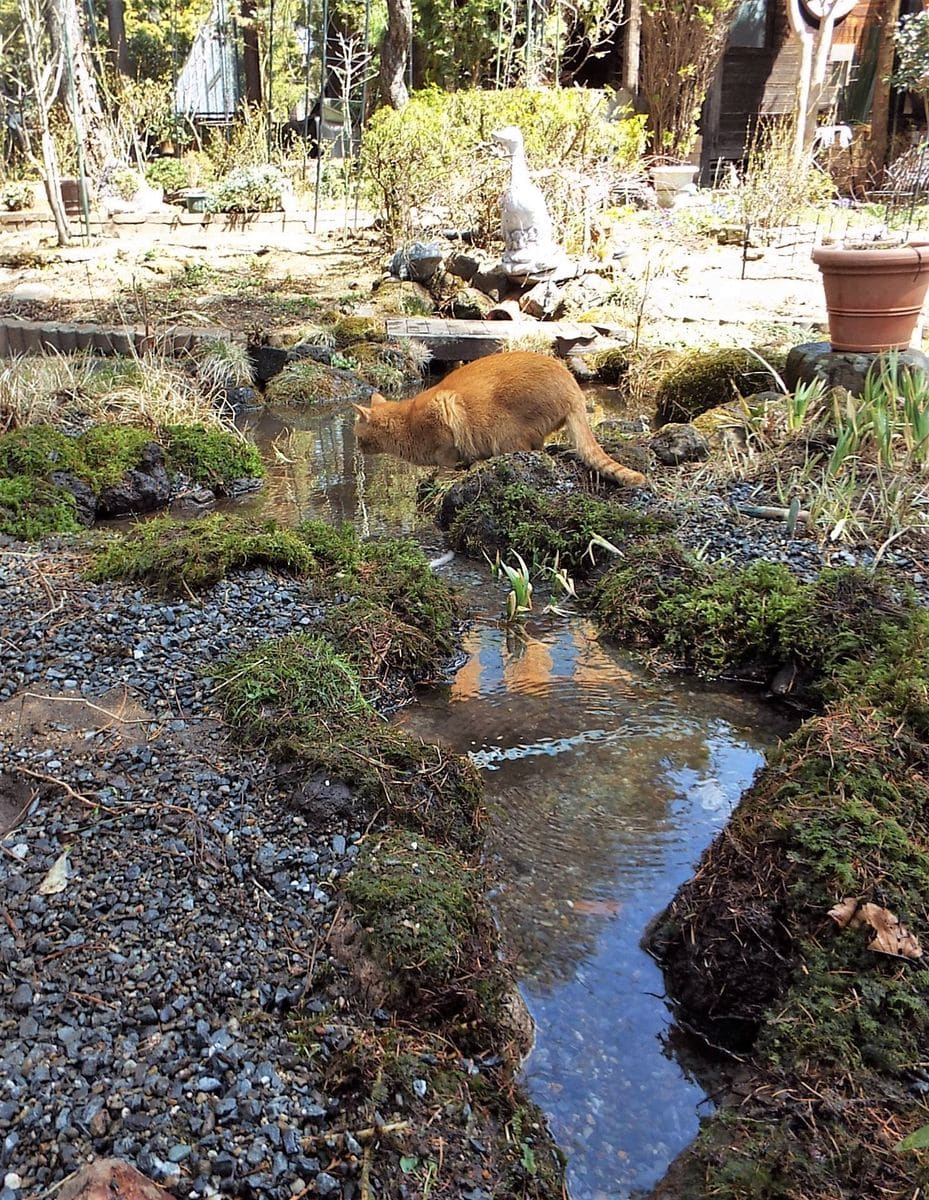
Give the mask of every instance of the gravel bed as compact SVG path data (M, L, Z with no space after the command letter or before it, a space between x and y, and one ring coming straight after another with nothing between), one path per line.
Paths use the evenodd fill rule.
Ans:
M29 811L0 842L0 1047L0 1200L35 1197L96 1154L115 1154L188 1197L227 1193L279 1200L305 1191L351 1199L357 1191L358 1157L348 1139L339 1154L317 1137L339 1124L339 1103L320 1090L318 1073L285 1035L282 1015L300 1001L310 1014L325 1010L310 981L325 956L322 934L334 911L333 885L354 860L361 832L350 828L312 830L287 807L263 759L230 745L216 716L209 666L228 653L317 622L320 612L296 583L256 570L223 582L197 602L161 601L119 586L86 584L67 553L55 557L0 547L0 777L7 805L23 800ZM345 1039L340 1023L327 1016L315 1034L323 1052ZM49 890L49 871L67 855L63 891Z
M873 548L819 543L800 526L792 533L788 533L785 522L768 518L756 518L739 513L736 507L747 504L762 505L769 502L753 494L750 485L739 483L724 493L704 493L696 503L669 505L646 493L633 497L630 504L643 510L668 513L675 522L674 534L687 549L699 554L707 562L725 562L738 570L758 560L783 563L801 580L810 581L825 567L873 567L876 553ZM918 553L900 549L895 542L882 553L879 565L912 586L921 603L929 604L929 565Z

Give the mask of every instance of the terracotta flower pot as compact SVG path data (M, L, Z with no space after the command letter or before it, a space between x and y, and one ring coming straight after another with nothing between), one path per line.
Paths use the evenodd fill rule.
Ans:
M929 241L919 241L896 246L859 248L836 246L815 247L811 256L823 274L831 345L835 351L877 352L894 349L905 349L909 346L929 285Z

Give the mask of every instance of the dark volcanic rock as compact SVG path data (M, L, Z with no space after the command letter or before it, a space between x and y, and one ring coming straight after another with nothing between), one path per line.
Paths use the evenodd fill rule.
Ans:
M165 466L164 451L158 443L152 442L143 447L141 460L138 466L128 471L119 483L103 490L97 498L97 516L108 517L146 512L163 507L168 503L171 495L171 485Z

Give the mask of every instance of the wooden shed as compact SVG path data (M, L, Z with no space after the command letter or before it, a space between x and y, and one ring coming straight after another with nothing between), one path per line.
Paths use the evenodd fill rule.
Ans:
M720 161L740 161L744 156L747 143L758 117L794 113L797 103L802 57L801 39L793 32L785 0L743 0L733 19L728 45L704 106L701 124L703 177L709 179ZM835 123L867 120L870 110L882 0L845 0L835 25L827 68L826 85L819 102L819 112L833 116ZM816 0L800 1L804 17L815 30L817 25Z

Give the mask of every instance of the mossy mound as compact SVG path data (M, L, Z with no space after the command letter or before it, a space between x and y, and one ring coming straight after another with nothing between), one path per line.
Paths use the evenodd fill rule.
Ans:
M291 789L291 803L302 811L328 814L334 809L327 785L342 784L348 791L350 808L341 811L343 818L363 823L377 818L427 835L471 855L481 845L482 789L479 775L469 760L389 726L377 717L341 728L331 728L329 740L315 740L301 735L300 730L283 726L274 731L268 752L282 763L281 778Z
M417 1011L420 1017L434 1011L447 1013L474 1007L467 994L473 995L474 979L463 979L464 963L469 974L475 967L475 951L482 941L488 945L484 953L477 953L490 966L493 962L491 925L483 901L482 876L456 853L425 838L395 832L368 842L345 883L345 893L352 906L355 920L362 930L366 951L380 969L393 994L392 1002Z
M595 353L587 360L601 382L611 385L615 385L621 382L629 371L630 363L630 356L627 348L610 348Z
M324 621L324 630L335 646L352 662L367 686L386 683L400 673L419 681L426 679L437 667L437 652L430 630L403 618L385 605L366 597L356 597L330 609ZM451 639L449 635L445 655L451 651Z
M416 682L433 676L453 652L456 599L446 583L432 571L420 548L410 540L390 539L362 544L349 526L339 534L339 544L328 550L334 564L342 565L343 575L338 581L338 591L349 598L328 610L324 625L329 637L354 663L368 684L383 682L401 675ZM300 527L301 535L309 540L317 555L325 551L325 525L312 530L309 524Z
M261 644L252 651L221 664L216 673L227 721L250 741L264 745L272 757L286 764L281 776L287 780L297 767L299 780L292 801L299 807L312 809L318 797L314 780L339 781L351 790L353 820L387 814L397 824L473 852L479 839L480 782L471 763L383 724L365 695L365 686L350 657L322 635L299 634Z
M96 425L74 438L51 425L33 424L0 436L0 481L20 481L16 488L6 487L9 533L26 539L54 532L72 532L78 503L83 521L90 523L96 510L108 513L104 497L108 490L117 487L136 470L144 474L154 460L160 463L163 449L166 470L222 492L235 480L260 477L265 473L257 449L231 432L198 426L170 426L159 432L140 426L108 424ZM17 516L11 513L15 490ZM169 488L165 479L162 502Z
M73 493L40 479L17 475L10 478L0 478L0 533L24 541L30 541L50 534L78 532L82 527Z
M441 1172L436 1159L436 1120L440 1119L444 1163L455 1163L454 1195L474 1197L471 1184L496 1200L564 1200L564 1161L548 1134L544 1116L513 1078L513 1056L505 1046L501 1060L482 1061L478 1072L465 1057L499 1055L499 1040L465 1050L465 1037L449 1039L448 1032L392 1023L387 1027L345 1010L323 1023L319 1014L300 1014L287 1022L287 1035L302 1055L312 1055L326 1096L337 1098L347 1129L365 1129L376 1111L384 1124L402 1123L402 1132L379 1138L370 1156L373 1191L387 1199L407 1195L444 1195L444 1188L432 1193L428 1182ZM324 1054L318 1054L321 1027L330 1031L337 1022L339 1046L329 1040ZM344 956L352 967L353 944Z
M743 349L731 349L687 352L663 374L656 390L656 423L659 427L668 422L689 422L704 411L730 402L736 393L747 395L766 389L772 385L772 376L756 356Z
M325 404L340 402L358 402L369 398L372 388L353 372L330 367L309 358L303 358L289 363L266 384L265 398L268 404L282 406Z
M244 479L259 479L266 475L260 453L255 445L228 431L188 425L166 426L168 470L181 474L220 493L227 491L234 482Z
M852 701L809 722L779 750L738 808L729 827L706 854L695 877L681 889L649 938L688 1022L706 1031L712 1042L752 1054L752 1070L761 1081L747 1104L714 1120L689 1155L706 1188L694 1194L731 1197L915 1195L926 1177L920 1154L895 1151L896 1140L929 1121L929 1107L911 1088L929 1052L929 973L920 959L878 952L868 947L875 930L866 926L841 928L829 911L847 896L891 914L919 937L929 928L929 780L924 743L908 736L898 717ZM811 1094L818 1101L797 1120Z
M447 583L432 571L421 549L409 539L386 539L363 544L356 588L363 595L390 609L395 615L425 631L443 655L451 650L451 636L456 606L454 596Z
M409 343L385 342L381 343L361 342L348 346L344 352L345 357L354 364L352 369L363 379L383 394L397 396L405 389L421 383L423 368L423 355L412 351Z
M495 475L483 474L488 486L480 489L477 498L461 507L449 525L449 539L454 548L472 557L505 557L512 551L519 553L527 563L539 566L553 563L557 557L562 567L579 576L590 574L598 560L590 553L592 539L597 536L619 547L667 527L661 519L644 515L624 506L579 493L550 494L522 483L502 483Z
M163 593L180 593L202 589L216 583L234 569L260 565L296 572L311 572L318 563L306 541L295 531L280 528L273 522L258 524L223 514L213 514L205 518L187 522L179 522L167 517L159 517L138 525L117 539L111 541L94 557L88 570L90 580L121 579L145 583Z
M83 457L78 440L49 425L36 424L12 430L0 436L0 476L8 478L20 476L36 479L46 478L52 472L76 472L83 465Z
M591 598L591 603L601 626L608 636L632 645L651 646L660 644L667 624L658 614L659 607L670 599L697 587L706 578L706 569L672 537L647 537L634 544L626 546L619 562L608 569L595 584Z
M796 670L795 689L809 704L855 691L885 704L892 695L899 710L920 729L929 728L929 706L918 666L929 668L929 616L912 601L896 596L889 582L856 569L824 570L814 583L800 583L785 565L758 562L740 571L700 564L670 539L643 541L627 549L622 559L597 580L591 602L606 632L620 640L656 646L678 664L705 676L731 674L763 680L788 664Z
M360 342L384 342L386 338L386 326L382 318L373 316L342 316L335 321L331 328L336 348L341 350Z
M283 736L293 739L328 740L334 731L373 716L373 710L362 694L359 679L353 667L337 653L332 643L322 636L301 633L261 643L258 647L221 665L216 672L227 721L253 742L265 744Z

